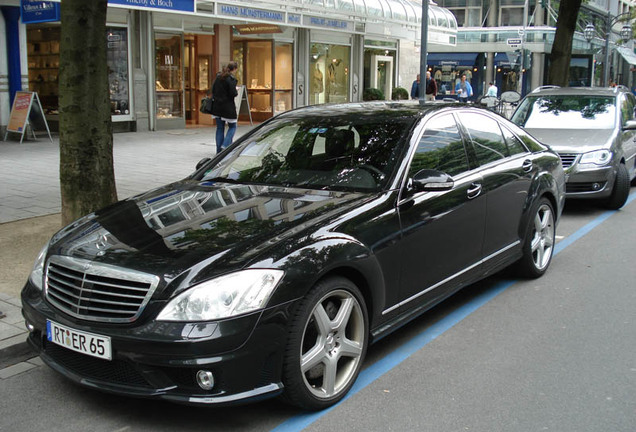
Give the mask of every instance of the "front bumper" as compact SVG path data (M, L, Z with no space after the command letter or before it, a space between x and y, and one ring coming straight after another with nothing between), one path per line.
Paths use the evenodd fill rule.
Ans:
M616 169L612 166L608 166L596 169L581 169L576 165L566 171L566 198L587 199L595 199L609 197L613 189L615 178Z
M210 323L174 323L150 321L122 326L102 323L87 323L62 314L54 309L42 299L41 292L28 283L22 291L23 314L27 323L34 327L27 340L46 364L69 379L81 385L106 392L136 397L164 399L187 404L227 404L276 396L282 392L281 374L283 357L287 335L287 318L291 303L244 316ZM46 337L46 323L48 319L77 330L111 337L112 360L104 360L76 352L48 341ZM197 384L196 375L199 370L212 371L215 385L209 390L204 390Z

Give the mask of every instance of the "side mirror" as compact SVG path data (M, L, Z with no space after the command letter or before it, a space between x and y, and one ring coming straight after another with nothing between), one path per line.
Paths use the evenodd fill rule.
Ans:
M454 185L454 180L446 173L436 170L425 169L416 173L412 180L413 187L417 191L444 191L452 189Z
M632 119L625 122L625 123L623 126L623 130L636 130L636 119Z
M201 167L208 163L211 159L212 158L205 158L201 159L196 165L195 169L198 171Z

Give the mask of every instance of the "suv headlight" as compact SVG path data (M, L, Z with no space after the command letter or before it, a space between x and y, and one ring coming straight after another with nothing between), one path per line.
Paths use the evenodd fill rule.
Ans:
M260 309L264 307L284 273L282 270L262 269L248 269L207 281L193 287L180 294L169 302L157 317L157 321L207 321L231 317Z
M599 150L591 152L582 154L579 165L586 165L590 166L593 165L598 166L602 166L606 165L611 161L612 155L610 151L606 150Z
M44 269L46 254L49 246L48 242L42 249L39 253L34 263L32 271L29 277L32 284L40 290L42 290L43 286L44 273Z

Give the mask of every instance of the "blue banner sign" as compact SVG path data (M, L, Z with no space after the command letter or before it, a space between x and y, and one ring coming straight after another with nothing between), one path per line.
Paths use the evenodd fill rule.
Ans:
M21 20L24 24L60 21L60 3L56 2L48 1L21 0L20 4L21 6Z
M281 23L285 23L285 13L280 11L260 9L235 5L223 4L218 4L218 9L217 11L219 15L227 16L237 18L258 20Z
M288 23L296 25L300 25L302 16L299 14L292 13L288 13Z
M194 12L194 0L108 0L108 5L120 5L132 8L141 8L160 9L178 12Z

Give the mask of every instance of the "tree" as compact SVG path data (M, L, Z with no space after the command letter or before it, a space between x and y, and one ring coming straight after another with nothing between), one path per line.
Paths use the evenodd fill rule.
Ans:
M569 73L573 38L582 0L560 0L555 37L550 56L550 61L547 82L547 84L557 85L565 87L569 85Z
M106 52L106 22L107 0L64 0L61 4L61 31L59 88L60 130L60 182L63 225L79 217L112 203L117 200L113 163L113 143Z

